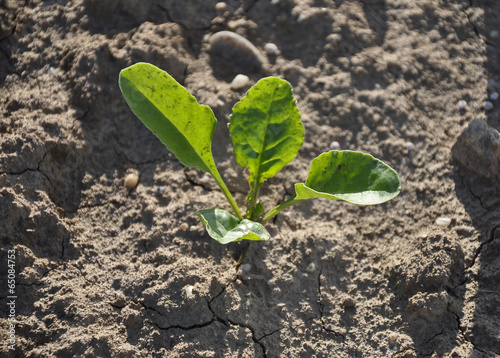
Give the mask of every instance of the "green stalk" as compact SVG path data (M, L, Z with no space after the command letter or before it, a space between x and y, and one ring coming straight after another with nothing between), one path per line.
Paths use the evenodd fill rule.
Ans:
M228 189L218 171L215 171L215 173L210 172L210 173L214 178L219 187L222 191L232 208L238 219L243 220L244 218L241 212L232 195Z
M248 203L246 213L246 217L247 219L252 220L254 211L257 203L258 193L262 184L255 180L253 183L250 194L248 196Z
M295 196L283 202L268 212L261 221L261 224L265 224L272 218L280 212L285 209L291 206L302 202L307 200L308 199L296 200L295 201Z

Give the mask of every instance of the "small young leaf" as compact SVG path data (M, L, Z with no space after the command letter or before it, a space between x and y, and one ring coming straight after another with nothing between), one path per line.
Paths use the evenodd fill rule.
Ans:
M401 187L397 173L386 164L370 155L353 151L332 151L322 154L313 160L306 183L295 184L296 193L295 200L304 200L321 197L346 201L358 205L370 205L379 204L390 200L399 194Z
M297 108L290 84L284 80L274 77L260 79L249 91L246 96L234 106L230 121L229 128L237 162L243 167L249 169L250 175L251 197L255 202L250 209L250 214L256 204L258 189L266 178L271 178L295 157L303 142L304 134L304 127L300 120L300 114Z
M259 223L246 219L241 221L226 211L221 209L207 209L196 212L205 226L209 235L221 244L225 244L242 240L248 240L257 241L268 240L270 236L264 226Z

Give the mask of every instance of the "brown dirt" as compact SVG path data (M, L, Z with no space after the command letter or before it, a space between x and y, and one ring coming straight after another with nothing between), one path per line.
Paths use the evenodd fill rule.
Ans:
M500 103L493 100L494 110L484 111L483 102L500 87L500 37L491 31L499 31L500 2L493 0L334 0L228 1L226 11L215 10L216 1L132 0L0 1L0 174L1 306L7 307L7 250L16 249L16 350L7 349L7 310L0 310L1 356L31 357L500 357L500 190L497 177L486 168L474 169L474 158L488 153L471 152L465 167L452 157L451 149L474 118L484 118L493 132L500 129ZM221 193L201 179L203 172L185 169L128 109L117 87L119 69L143 60L168 71L203 103L211 106L219 120L213 151L221 171L243 208L246 184L233 158L226 122L233 105L245 92L229 89L234 68L211 61L206 36L221 30L232 30L248 38L264 55L265 43L274 42L282 52L261 71L246 72L254 82L266 75L280 76L292 83L307 135L297 158L262 190L268 208L292 193L293 183L305 180L310 161L337 140L343 149L363 150L391 164L400 174L403 191L397 199L379 206L362 208L339 202L316 200L297 206L267 226L273 237L266 243L250 243L243 261L248 271L234 265L245 244L223 246L210 239L192 213L198 209L227 206ZM139 187L130 191L123 184L125 174L136 171L140 176ZM452 218L449 227L439 227L434 221L441 216ZM458 101L467 100L467 108L459 110ZM183 222L193 229L182 231Z

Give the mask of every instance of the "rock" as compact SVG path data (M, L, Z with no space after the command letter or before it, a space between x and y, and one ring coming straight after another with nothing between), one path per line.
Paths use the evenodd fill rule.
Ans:
M248 76L241 74L237 74L231 83L231 89L233 90L237 90L241 89L249 85L250 80Z
M500 175L500 135L498 131L487 124L485 120L478 118L469 125L460 136L455 144L452 148L452 155L460 164L469 170L487 178L491 178Z
M438 217L435 221L436 225L440 226L445 227L449 226L451 222L451 218L445 217Z
M264 47L264 49L266 52L268 56L277 56L281 53L277 45L273 43L266 43Z
M492 102L488 101L484 101L483 104L483 108L484 106L485 111L489 111L493 109L494 107Z
M243 37L231 31L221 31L216 33L209 38L209 50L211 57L212 66L215 72L219 72L227 77L230 73L233 76L239 73L250 73L260 71L267 63L266 59L252 43Z
M137 186L139 181L139 177L137 173L131 173L127 174L124 180L124 185L129 189L135 189Z

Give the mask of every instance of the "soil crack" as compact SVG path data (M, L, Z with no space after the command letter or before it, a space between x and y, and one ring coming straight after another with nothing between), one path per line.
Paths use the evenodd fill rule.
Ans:
M318 294L317 299L319 315L319 319L323 330L332 333L336 336L342 338L342 341L345 341L345 336L342 334L332 329L327 327L324 320L324 305L322 302L322 285L321 283L322 267L320 267L317 280L318 280Z

